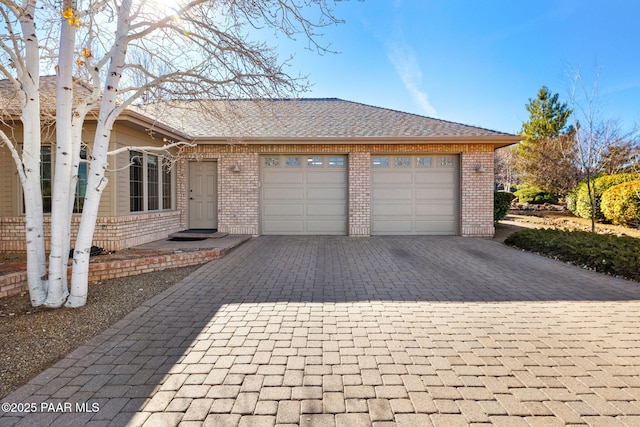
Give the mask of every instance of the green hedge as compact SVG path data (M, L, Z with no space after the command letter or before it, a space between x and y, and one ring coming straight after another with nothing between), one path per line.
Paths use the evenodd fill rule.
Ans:
M610 187L602 194L601 203L601 210L605 218L616 224L635 224L640 223L640 180L630 181Z
M539 188L532 186L525 186L520 189L514 193L516 197L518 197L520 203L540 204L549 203L558 203L558 198L554 195Z
M626 173L624 174L604 175L591 180L592 185L595 190L595 209L596 207L595 218L598 221L604 221L605 217L600 208L602 194L610 187L629 181L637 180L639 175L635 174ZM592 212L592 207L588 192L587 181L585 180L578 184L575 189L569 193L567 206L569 210L577 216L585 218L591 218Z
M513 193L501 191L499 192L494 192L494 222L502 220L505 218L509 210L512 200L516 197Z
M511 234L505 241L506 244L546 255L582 266L586 266L597 271L626 277L633 280L640 281L640 239L625 236L621 237L578 231L566 231L550 229L528 229Z

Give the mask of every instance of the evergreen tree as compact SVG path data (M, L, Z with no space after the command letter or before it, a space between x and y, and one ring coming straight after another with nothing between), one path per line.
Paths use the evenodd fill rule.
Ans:
M534 100L530 98L526 108L530 115L529 121L523 123L520 135L524 138L517 149L517 168L522 172L524 183L530 185L563 197L575 184L579 173L576 164L576 155L575 132L573 126L567 124L572 113L567 104L559 102L559 94L551 92L547 87L543 85Z

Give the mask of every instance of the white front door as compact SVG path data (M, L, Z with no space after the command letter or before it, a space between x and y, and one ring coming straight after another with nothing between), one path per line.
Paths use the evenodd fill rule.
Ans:
M217 229L217 162L213 161L195 161L189 163L189 187L188 191L189 201L189 229Z

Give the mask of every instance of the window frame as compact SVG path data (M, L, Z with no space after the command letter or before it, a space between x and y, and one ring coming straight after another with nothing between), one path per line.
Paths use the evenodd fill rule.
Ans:
M42 200L43 214L50 214L52 209L53 201L53 186L55 175L55 151L53 148L54 144L50 143L42 143L41 148L40 177L40 181ZM74 202L72 214L81 214L84 203L84 197L86 193L86 189L88 176L88 167L86 161L86 149L82 147L81 154L81 160L78 166L78 179L74 194ZM20 213L24 215L26 212L25 207L23 187L18 184L20 199Z
M129 151L129 213L133 214L174 210L175 190L174 169L169 161L162 156L133 149ZM133 168L140 168L140 179L133 181ZM132 162L137 158L141 159L139 165ZM134 204L134 198L139 202ZM133 195L134 192L139 194Z

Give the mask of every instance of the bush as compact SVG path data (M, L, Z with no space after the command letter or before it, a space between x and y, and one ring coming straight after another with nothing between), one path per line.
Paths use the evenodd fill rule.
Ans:
M640 223L640 180L630 181L610 187L602 194L601 203L601 210L605 218L616 224L621 224Z
M532 186L525 186L520 189L514 193L516 197L518 197L520 203L542 204L547 203L558 203L558 198L554 195L539 188Z
M494 192L494 222L496 222L504 219L508 213L512 200L516 197L513 193L501 191L499 192Z
M528 229L511 234L504 242L509 245L550 256L557 259L593 269L597 271L626 277L633 280L640 281L640 239L624 236L603 235L580 231L566 231L550 229Z
M595 188L595 219L598 221L604 221L605 217L600 209L601 198L604 191L613 186L621 183L638 179L638 175L628 173L624 174L604 175L591 180L593 192ZM578 184L575 189L570 192L569 197L568 206L569 210L577 216L585 218L591 218L592 212L592 207L586 180Z

